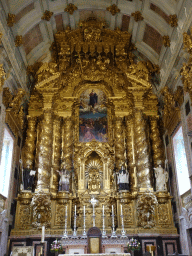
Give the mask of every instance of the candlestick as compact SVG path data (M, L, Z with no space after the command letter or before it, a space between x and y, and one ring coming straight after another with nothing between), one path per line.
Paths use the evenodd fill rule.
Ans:
M72 238L76 239L77 237L76 224L76 216L77 218L76 213L76 206L75 204L75 208L74 219L74 229Z
M114 216L115 218L114 212L114 208L112 204L112 233L111 238L117 238L115 229Z
M84 238L82 239L87 238L86 229L86 227L85 216L86 218L85 213L85 206L84 204L84 209L83 222L83 231L81 239L82 238Z
M42 231L41 242L44 243L45 233L45 226L43 224L42 229Z
M62 238L67 239L68 238L67 231L67 220L68 214L67 207L68 207L66 204L66 208L65 219L65 229L64 234Z
M121 238L127 238L126 233L124 227L124 219L122 205L121 203L121 216L120 214L122 224L122 228L121 232L122 234L121 233Z
M107 238L106 232L105 229L105 221L104 208L104 204L103 206L103 217L102 215L103 219L103 225L102 238Z

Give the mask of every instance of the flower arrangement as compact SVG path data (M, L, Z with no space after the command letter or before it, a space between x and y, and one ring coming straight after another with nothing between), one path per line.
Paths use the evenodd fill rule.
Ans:
M61 244L57 239L54 241L53 242L51 245L51 247L50 251L53 252L57 252L62 251L62 249L63 249Z
M129 253L131 251L140 250L141 246L139 241L137 239L131 238L128 242L127 246Z

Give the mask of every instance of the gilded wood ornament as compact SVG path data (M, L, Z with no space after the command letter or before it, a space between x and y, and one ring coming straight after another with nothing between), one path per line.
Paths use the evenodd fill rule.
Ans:
M10 28L11 27L14 25L15 21L15 14L13 14L9 13L8 16L7 20L7 24Z
M3 66L3 64L0 64L0 91L1 93L4 84L5 78L6 73L5 72Z
M3 33L0 32L0 45L2 42L2 40L1 40L3 36Z
M168 35L164 35L166 36L163 36L163 43L165 47L170 47L170 39Z
M48 10L46 10L41 18L43 20L50 21L51 18L53 14L53 12L51 12Z
M17 35L15 39L15 46L18 47L22 45L23 43L23 39L22 35Z
M169 23L171 26L172 27L177 27L178 25L178 19L176 14L172 15L169 15Z
M64 10L64 11L69 13L71 16L74 12L75 11L78 9L74 4L70 3L69 3L65 9Z
M151 129L150 135L152 142L152 147L153 153L152 151L153 157L154 167L158 167L159 164L164 165L164 157L163 142L161 137L160 134L158 122L158 118L156 117L150 117L150 121Z
M110 6L105 9L110 12L113 16L120 12L120 10L116 4L114 4Z
M152 188L151 177L151 173L150 169L151 169L149 156L148 151L149 153L149 146L147 142L146 127L146 125L143 114L141 110L137 110L135 114L135 138L136 152L136 156L137 176L137 182L139 190L144 189L150 189Z
M16 225L11 234L19 236L40 234L39 227L44 224L48 229L51 236L62 235L64 231L64 218L67 204L68 208L67 231L72 234L74 205L77 209L77 224L78 230L82 235L83 225L84 204L86 208L86 228L91 227L93 210L90 201L93 196L98 200L95 210L96 214L96 225L102 229L102 207L105 206L106 224L107 233L111 233L111 206L114 205L115 216L115 223L118 233L121 228L120 215L120 203L123 207L125 228L127 232L133 234L150 232L162 234L168 230L169 234L177 234L172 222L162 227L162 216L154 214L160 204L166 203L168 205L164 209L172 220L171 206L170 202L171 198L168 192L161 194L153 191L153 183L151 177L156 162L162 159L163 153L160 140L159 127L156 122L158 115L157 97L152 92L151 77L158 71L158 67L149 62L140 61L136 64L133 53L134 47L131 43L131 34L118 30L111 31L106 24L91 17L85 21L81 21L78 28L73 30L68 27L63 31L55 34L55 41L51 48L53 59L48 63L38 63L28 67L28 74L34 78L34 87L32 91L28 107L28 127L22 155L25 168L28 165L36 170L37 183L34 192L29 191L32 198L28 199L22 191L18 197L18 209L16 215ZM126 165L130 176L130 191L119 192L116 180L121 165ZM56 171L60 171L65 167L70 175L69 181L70 191L58 191L58 175ZM103 115L102 110L97 111L98 106L107 110L104 115L107 120L107 130L102 130L100 124L93 129L92 119L96 114ZM19 95L16 99L5 89L4 94L4 101L8 109L17 107L17 114L20 110ZM81 97L86 90L103 92L97 97L105 97L105 100L90 102L90 95L88 95L86 108L81 101ZM90 121L88 128L80 124L79 115L79 108L87 114ZM84 142L79 139L79 128L84 128L88 135L92 135L90 141ZM108 140L104 142L97 141L96 134L101 137L106 133ZM155 121L151 120L152 140L149 139L149 119L152 115ZM171 100L181 102L177 91ZM27 214L30 215L31 222L26 219ZM149 152L152 146L153 155ZM154 203L157 196L158 204ZM102 102L103 106L96 103ZM165 103L169 105L169 99ZM93 133L97 127L97 133ZM24 215L20 214L23 209ZM21 222L25 227L24 231ZM25 200L29 204L24 204ZM147 209L143 206L147 205Z
M134 18L135 23L136 22L140 21L144 19L140 11L135 11L137 12L131 13L131 16L135 17Z
M35 160L34 153L36 146L36 135L37 137L36 130L36 117L32 117L28 116L28 125L27 134L24 147L23 150L23 164L24 168L28 168L33 169L34 163L34 158Z

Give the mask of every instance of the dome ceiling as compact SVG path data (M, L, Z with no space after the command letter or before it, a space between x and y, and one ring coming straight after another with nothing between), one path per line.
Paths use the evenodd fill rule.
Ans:
M13 22L8 24L9 27L5 28L5 24L0 23L0 30L3 25L5 31L8 39L16 40L18 44L17 48L10 43L10 50L19 52L23 62L23 69L37 61L48 61L52 58L49 49L54 39L54 34L58 31L66 29L68 25L73 29L78 27L79 21L84 20L91 16L95 17L99 20L105 20L111 30L118 28L124 31L129 31L132 35L132 41L138 49L136 54L139 59L148 59L153 63L159 65L161 73L161 81L159 89L165 85L174 67L176 59L179 64L178 54L182 55L181 52L183 39L182 34L187 31L191 24L192 18L192 4L190 0L157 0L153 1L147 0L70 0L1 0L1 12L4 16L4 20ZM16 16L12 20L12 16L8 17L8 13Z

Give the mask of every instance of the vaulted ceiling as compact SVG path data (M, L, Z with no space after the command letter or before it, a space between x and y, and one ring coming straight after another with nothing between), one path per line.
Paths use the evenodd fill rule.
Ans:
M105 20L111 30L118 28L124 31L129 31L132 35L132 41L137 48L137 57L140 59L148 59L155 64L158 64L160 68L160 75L161 79L157 91L161 89L165 84L172 81L175 83L179 73L179 69L184 59L187 58L186 54L182 49L183 37L183 33L188 31L192 23L192 0L92 0L0 0L0 30L3 34L2 41L6 53L8 54L18 80L22 87L25 87L25 78L24 78L26 67L37 61L49 61L51 57L49 49L54 39L54 35L57 31L66 29L67 25L74 29L78 26L79 21L84 20L92 15L99 20ZM13 23L7 25L8 17L9 13L15 15ZM22 40L21 45L15 47L15 41L18 37L16 36L22 36ZM166 41L164 36L168 36L170 40L170 46L166 45ZM72 6L71 13L69 7Z

